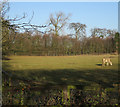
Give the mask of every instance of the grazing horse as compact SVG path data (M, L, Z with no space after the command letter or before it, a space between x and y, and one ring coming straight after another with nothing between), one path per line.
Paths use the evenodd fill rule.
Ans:
M102 66L108 65L106 66L111 65L112 67L112 63L110 59L110 58L103 58L102 61Z

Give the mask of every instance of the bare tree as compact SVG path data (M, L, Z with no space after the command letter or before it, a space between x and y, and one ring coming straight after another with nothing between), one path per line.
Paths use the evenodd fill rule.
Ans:
M77 41L80 37L81 37L85 36L86 32L86 25L85 24L77 23L70 23L69 27L70 29L74 29L75 31L75 35Z
M93 37L97 37L104 38L106 35L106 29L96 28L92 29L91 30L91 34L92 32L91 36Z
M29 34L32 31L36 31L41 33L43 34L46 32L42 32L41 29L41 28L45 28L49 26L50 24L50 23L47 25L35 25L31 24L31 20L33 19L34 13L34 11L32 16L31 18L28 22L24 22L20 23L19 21L26 18L26 16L24 13L22 17L16 17L12 19L7 16L7 12L8 12L10 8L9 6L9 2L7 1L2 1L4 2L0 2L0 24L2 28L0 30L0 43L2 40L2 44L0 44L0 49L3 45L2 51L4 56L4 54L8 54L9 53L8 51L10 50L11 46L15 40L16 36L16 34L20 32L20 31L25 32ZM25 39L24 37L23 39Z
M90 36L95 37L104 38L109 36L110 37L114 37L114 36L116 32L117 31L109 29L103 28L93 28L95 29L91 29L91 31L92 35Z
M50 22L50 23L52 27L51 26L50 31L54 32L57 37L59 35L59 31L62 30L65 25L66 25L69 18L69 14L68 16L65 16L65 14L61 12L57 13L56 13L54 17L52 13L50 16L50 20L49 18Z
M4 2L0 2L0 17L5 17L6 14L9 10L10 9L9 4L7 1L7 0L2 1Z

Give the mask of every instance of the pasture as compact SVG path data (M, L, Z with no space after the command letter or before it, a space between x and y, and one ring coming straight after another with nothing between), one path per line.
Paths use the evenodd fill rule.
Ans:
M84 90L92 90L97 91L95 90L100 90L100 88L108 90L116 93L118 88L118 57L117 55L113 55L107 54L109 55L89 55L69 56L9 56L10 60L4 60L3 63L3 69L10 74L12 74L12 78L15 78L15 80L21 80L30 81L31 87L32 88L36 87L35 86L39 87L41 86L47 89L52 87L53 86L61 87L65 86L71 86L77 88L75 89ZM113 64L112 66L107 66L103 67L102 64L102 58L104 57L110 57ZM16 86L18 85L17 83ZM115 102L116 104L116 99Z
M109 83L109 85L115 82L117 82L118 68L118 56L112 55L81 55L79 56L14 56L8 57L11 59L9 60L3 61L3 68L12 74L16 77L18 77L32 80L43 83L46 82L56 84L63 84L63 83L67 84L71 84L73 85L78 84L78 86L81 82L87 82L87 83L91 82L91 84L100 81L104 83ZM113 66L108 66L102 67L102 58L104 57L111 57L112 63L113 61Z

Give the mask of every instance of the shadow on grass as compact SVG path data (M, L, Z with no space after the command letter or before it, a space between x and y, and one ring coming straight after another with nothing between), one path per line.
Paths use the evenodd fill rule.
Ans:
M102 66L102 64L95 64L98 66Z
M102 64L95 64L98 66L102 66Z
M106 69L102 69L102 67L97 69L82 69L84 70L78 69L60 69L52 70L36 69L28 70L30 69L25 70L21 70L13 71L10 70L11 66L10 67L9 62L5 62L3 65L3 69L8 73L13 75L12 76L11 78L15 81L19 81L19 80L29 84L34 87L35 86L40 86L40 85L45 87L60 86L64 86L71 85L75 86L79 89L83 90L87 87L92 87L92 85L96 85L96 86L100 85L101 87L106 88L113 87L113 83L114 84L118 83L118 71L116 70ZM98 63L97 66L102 66L102 64ZM17 85L16 83L15 85Z
M15 71L11 71L7 69L6 69L8 73L12 74L12 87L13 88L9 89L10 87L6 85L6 86L3 90L3 104L19 104L19 101L21 105L22 103L20 98L19 100L19 95L17 98L16 96L20 94L22 97L23 95L24 103L24 104L28 104L32 105L34 104L45 105L49 105L49 101L51 102L50 105L56 104L66 104L67 100L71 98L67 95L69 95L74 98L74 101L76 105L88 103L87 101L85 102L83 102L85 98L89 98L85 96L87 96L91 95L90 98L91 100L91 96L95 97L94 96L96 90L99 89L99 90L107 88L114 88L113 85L114 84L118 83L118 70L102 69L87 70L67 69L45 70L39 69L38 69ZM88 90L87 89L92 90L93 88L93 95L85 93L84 91ZM67 88L71 86L75 86L76 90L71 91ZM12 99L8 97L8 92L12 93L10 95L14 97ZM56 96L56 103L54 103L55 96ZM7 79L9 79L8 74L6 78ZM10 80L6 80L9 82L10 84ZM58 97L60 100L57 99ZM7 103L5 102L10 101ZM71 103L69 104L72 104L72 100ZM50 100L51 98L52 100L52 101ZM81 92L82 89L82 94ZM107 100L102 100L105 101ZM15 98L14 96L15 94ZM16 103L15 101L16 99Z
M83 104L109 104L107 105L113 104L117 104L118 98L118 86L115 85L118 85L118 72L119 71L110 69L110 67L100 67L103 65L98 62L98 65L96 62L96 68L92 69L88 69L84 68L83 70L81 69L54 69L56 70L34 69L21 70L13 71L9 69L13 68L10 65L9 61L5 60L5 62L3 65L3 69L9 74L13 74L10 76L3 73L3 88L2 92L3 100L3 105L44 105L42 106L49 105L58 105L76 104L77 106ZM76 64L74 63L68 63L72 65L72 64Z
M86 87L94 85L92 84L99 85L105 88L112 87L113 87L113 84L118 82L118 71L114 70L108 70L110 69L102 70L104 69L87 70L81 70L69 69L65 69L49 70L38 70L34 69L32 70L25 70L13 72L13 71L11 72L13 76L12 77L16 79L21 79L21 80L30 82L30 84L36 85L40 85L44 86L46 85L50 87L51 86L56 86L71 85L76 86L81 89L84 89Z
M2 60L11 60L11 59L5 56L2 56Z

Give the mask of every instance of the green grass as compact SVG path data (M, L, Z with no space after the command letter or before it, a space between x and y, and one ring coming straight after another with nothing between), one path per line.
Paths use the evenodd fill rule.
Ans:
M39 69L37 70L41 69L48 70L65 69L71 69L84 70L101 69L109 69L116 70L118 66L118 56L112 55L98 55L100 56L96 55L82 55L78 56L11 56L10 59L12 59L5 62L8 62L10 66L9 69L14 70L26 70ZM102 58L106 56L110 56L114 58L111 58L112 62L113 62L113 66L105 67L101 67L102 62Z
M86 89L93 86L97 87L100 85L107 88L108 87L112 87L113 85L118 83L118 60L118 56L116 55L80 55L78 56L12 56L8 57L12 60L4 60L3 63L3 69L10 73L16 78L22 78L36 82L38 84L45 85L51 84L55 85L59 84L70 85L80 85L82 89ZM103 57L111 57L112 63L113 61L113 66L107 66L103 67L101 66Z
M3 74L3 85L2 92L3 90L3 95L5 102L4 102L6 105L6 101L10 101L11 97L8 96L13 96L15 102L12 103L17 104L19 104L20 100L20 104L31 104L40 104L38 103L45 100L40 99L40 101L34 102L35 97L36 98L45 98L39 96L45 96L46 94L46 99L49 95L49 90L52 94L51 98L55 97L53 96L60 94L64 99L64 95L63 92L67 92L68 96L69 99L73 97L73 98L77 99L78 91L80 92L82 89L83 96L82 94L78 97L80 102L81 100L82 99L86 98L88 99L87 103L92 101L92 104L96 104L101 102L103 104L114 104L118 104L118 56L116 55L111 55L107 54L109 55L90 55L68 56L9 56L10 60L3 60L3 69L10 74L12 74L12 78L9 76ZM113 64L112 66L108 66L102 67L102 58L105 57L111 57ZM70 94L72 88L73 89L73 95ZM30 103L26 102L31 98L33 98L28 102ZM21 98L19 99L20 95L22 96L22 101ZM66 103L70 104L70 100ZM20 90L25 90L25 94L24 92ZM58 93L58 91L63 93L59 93ZM64 105L64 101L62 100L62 101Z

